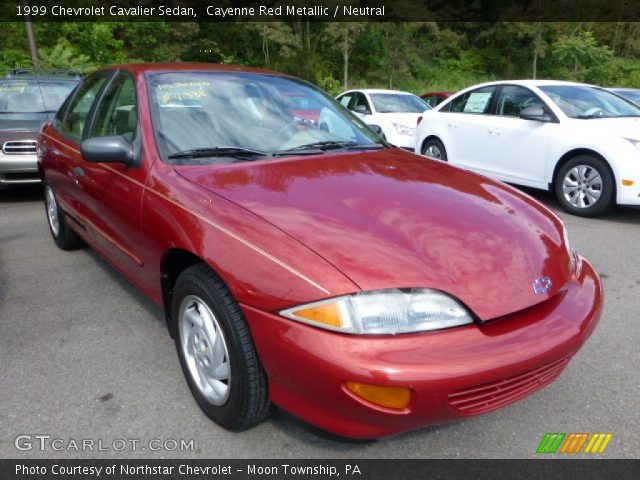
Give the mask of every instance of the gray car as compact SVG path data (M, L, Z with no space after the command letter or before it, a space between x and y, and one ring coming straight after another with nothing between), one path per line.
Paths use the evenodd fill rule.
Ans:
M50 70L18 69L13 71L0 81L0 188L13 185L22 185L40 182L37 166L36 137L42 123L53 116L64 101L82 78L79 74L65 70Z

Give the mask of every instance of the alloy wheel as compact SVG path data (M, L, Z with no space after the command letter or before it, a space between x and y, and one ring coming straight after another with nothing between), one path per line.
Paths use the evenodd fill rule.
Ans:
M218 406L222 405L229 399L231 383L231 374L228 349L224 334L216 317L211 310L202 299L194 295L188 295L182 302L179 310L180 346L191 377L201 394L212 404Z
M567 172L563 180L562 190L565 200L571 205L576 208L587 208L593 206L601 198L603 187L603 181L601 175L596 169L589 165L576 165Z
M437 145L433 144L431 144L426 147L424 154L428 157L438 159L442 159L442 153L440 149Z

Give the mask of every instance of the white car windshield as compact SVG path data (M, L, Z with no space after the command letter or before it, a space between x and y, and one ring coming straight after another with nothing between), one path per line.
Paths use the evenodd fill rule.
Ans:
M75 86L74 82L27 81L17 80L8 80L6 81L0 81L0 113L32 113L55 112Z
M369 95L373 103L375 110L379 113L421 113L432 108L428 104L418 97L414 95L408 94L382 93L370 93Z
M540 89L547 94L568 117L582 119L591 119L621 117L636 117L640 116L640 108L634 104L614 94L603 89L589 86L569 85L551 85L547 86L541 86Z
M322 92L306 83L293 78L267 74L236 72L175 72L149 75L150 99L157 140L167 162L175 164L200 164L237 162L286 155L318 154L328 150L365 149L385 148L384 142L363 123ZM329 117L332 121L323 121Z

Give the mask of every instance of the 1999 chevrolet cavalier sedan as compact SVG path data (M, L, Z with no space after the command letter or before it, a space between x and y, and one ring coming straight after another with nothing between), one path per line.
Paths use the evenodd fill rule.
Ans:
M102 69L88 76L40 133L39 154L49 226L55 243L64 250L88 243L164 309L189 388L205 414L232 431L248 428L267 417L272 403L326 430L348 437L375 438L496 409L522 398L555 380L592 332L601 312L602 289L594 269L569 247L562 221L536 201L504 184L388 146L355 117L319 90L295 78L261 70L198 64L140 64ZM340 120L330 129L320 129L304 119L290 99L293 94L313 100Z

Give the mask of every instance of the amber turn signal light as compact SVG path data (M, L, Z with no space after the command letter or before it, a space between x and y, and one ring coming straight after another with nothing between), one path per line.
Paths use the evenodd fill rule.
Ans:
M411 398L411 392L409 388L403 387L391 387L374 385L351 381L347 381L345 384L348 389L356 395L374 404L388 408L401 410L405 408L409 405Z

